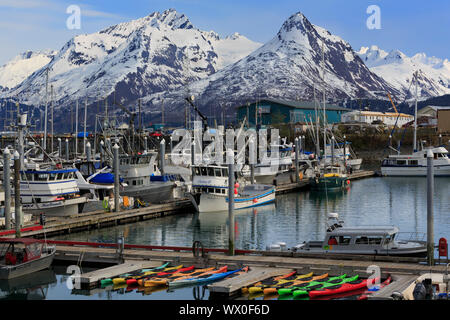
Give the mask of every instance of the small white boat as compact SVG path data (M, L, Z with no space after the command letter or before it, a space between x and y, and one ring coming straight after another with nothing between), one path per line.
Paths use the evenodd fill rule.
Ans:
M427 176L427 151L430 150L433 152L434 156L433 164L435 176L450 176L450 160L448 156L448 151L443 147L438 147L436 148L429 148L418 151L411 154L397 155L390 155L384 159L381 165L381 174L384 176Z
M325 237L323 241L313 241L305 242L294 247L292 251L296 252L342 254L360 254L381 255L404 256L425 256L427 252L426 241L420 240L409 240L412 238L410 233L408 240L402 240L396 238L399 232L398 227L390 226L375 226L343 227L343 221L338 221L338 213L330 213L328 216L327 228Z
M193 192L199 195L197 204L199 212L205 212L224 211L228 210L228 168L221 166L195 166L192 188ZM250 184L242 186L238 183L235 185L234 206L235 209L249 208L269 203L275 201L275 188L273 185L255 184Z

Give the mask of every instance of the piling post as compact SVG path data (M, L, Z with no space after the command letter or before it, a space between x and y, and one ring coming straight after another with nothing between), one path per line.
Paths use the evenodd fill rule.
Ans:
M344 140L343 154L344 158L344 165L346 171L347 169L347 162L346 155L347 151L346 144L347 144L346 140L346 136L345 135L343 136Z
M119 202L119 151L119 146L116 144L114 144L113 148L114 160L113 158L114 178L114 210L115 212L119 212L120 203Z
M195 160L195 141L193 141L191 145L191 167L192 181L193 179L193 178L195 174L194 170Z
M104 142L102 139L100 142L100 158L101 166L103 166L104 158Z
M160 151L159 149L160 157L160 170L162 177L165 173L165 139L162 139L160 143Z
M255 174L254 170L255 168L253 163L251 163L250 166L250 171L251 183L254 184L255 184Z
M234 238L235 240L234 223L235 225L234 212L234 183L235 185L234 178L234 152L229 148L227 152L228 164L228 209L229 231L229 241L228 252L232 257L235 253Z
M5 195L5 203L4 207L5 217L5 229L7 230L11 229L11 188L10 179L11 175L10 164L11 154L7 146L4 150L3 157L3 183Z
M298 183L300 182L299 171L299 151L300 145L301 143L297 137L296 137L294 141L295 145L295 166L296 182Z
M66 137L65 142L65 148L66 160L69 160L70 159L69 150L69 141Z
M334 159L335 145L335 139L333 135L331 138L331 164L333 167L334 163Z
M427 257L428 265L434 265L434 228L433 205L434 183L434 174L433 159L434 155L432 151L428 149L427 154Z
M85 146L86 156L87 161L90 162L92 160L91 157L91 146L90 142L87 142Z
M442 134L439 134L438 145L440 146L444 145L442 143Z
M16 238L20 238L21 234L22 218L22 214L21 210L22 210L21 204L20 193L20 166L21 166L19 153L15 150L14 157L14 184L15 192L14 190L15 196L15 222Z

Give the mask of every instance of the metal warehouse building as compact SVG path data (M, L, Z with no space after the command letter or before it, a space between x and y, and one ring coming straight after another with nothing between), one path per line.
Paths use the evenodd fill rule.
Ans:
M316 115L314 102L308 101L287 101L268 98L262 100L237 107L237 121L242 122L246 116L250 126L254 126L256 117L258 125L268 125L280 123L303 123L311 121L316 122ZM326 112L326 119L328 123L336 123L341 122L341 114L352 110L335 105L326 104L325 108ZM323 120L323 104L320 104L318 114L319 120Z

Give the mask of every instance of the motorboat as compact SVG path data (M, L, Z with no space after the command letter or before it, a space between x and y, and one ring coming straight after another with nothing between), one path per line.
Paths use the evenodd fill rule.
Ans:
M434 157L433 161L434 173L435 176L450 176L450 159L448 156L448 151L443 147L439 147L435 148L427 148L414 152L411 154L398 154L390 155L384 159L381 165L381 174L384 176L427 176L427 153L430 149L433 153Z
M417 233L409 234L408 240L399 239L399 229L394 226L370 226L348 227L344 226L344 222L339 220L337 213L329 213L328 217L326 233L325 237L323 241L311 241L300 244L292 248L292 251L297 252L332 254L386 255L397 256L425 256L427 252L426 241L421 240L425 237Z
M324 167L318 167L318 169L313 176L309 178L310 188L314 191L327 192L331 192L343 190L349 183L348 177L346 173L344 168L340 165L327 165Z
M224 166L213 165L201 166L194 166L193 174L192 187L193 193L199 195L197 205L199 212L203 212L224 211L228 210L228 167ZM273 185L259 184L250 184L245 182L245 179L236 179L237 181L234 187L234 209L240 209L258 206L275 201L275 188ZM235 175L237 178L237 171Z
M54 258L56 250L55 246L49 246L42 241L30 238L2 238L0 241L0 279L11 279L27 275L50 267Z

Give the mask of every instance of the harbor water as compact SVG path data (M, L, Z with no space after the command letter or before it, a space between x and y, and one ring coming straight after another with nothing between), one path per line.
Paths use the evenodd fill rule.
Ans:
M235 245L237 249L249 249L264 250L268 245L281 241L286 243L288 248L309 240L320 240L324 238L327 213L336 211L347 226L380 225L395 225L403 232L426 233L427 223L426 178L414 177L403 178L391 177L373 177L352 182L346 191L335 193L316 193L305 190L276 196L276 203L254 208L235 211ZM124 234L126 244L136 244L191 247L194 241L200 241L206 248L228 248L228 212L206 213L187 213L113 227L60 236L55 239L62 240L73 240L99 242L116 242L120 234ZM168 292L164 290L157 292L128 292L124 289L109 292L105 291L87 296L68 289L66 285L67 274L62 269L54 269L54 278L45 285L47 299L162 299L167 300L176 299L208 299L208 292L201 287L185 288ZM450 240L450 178L435 178L434 222L435 244L442 236Z

